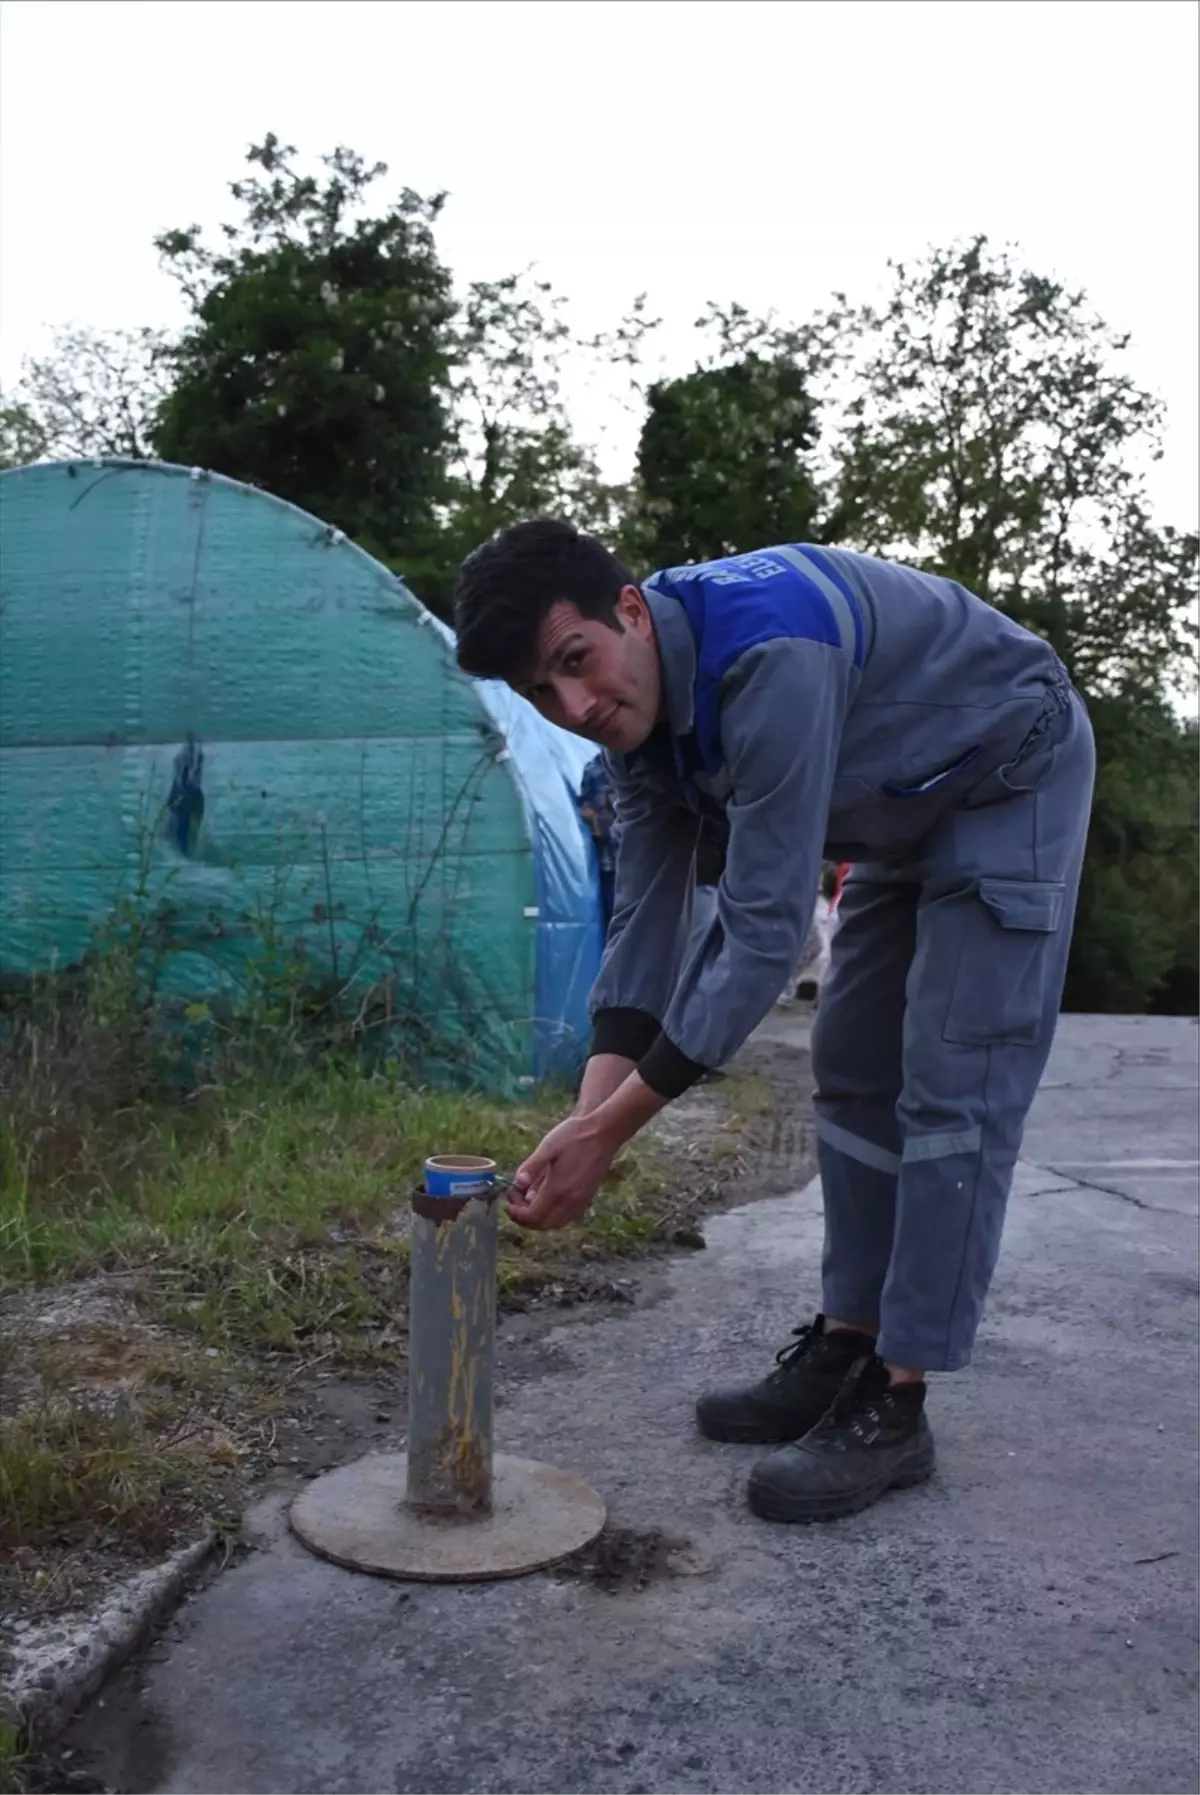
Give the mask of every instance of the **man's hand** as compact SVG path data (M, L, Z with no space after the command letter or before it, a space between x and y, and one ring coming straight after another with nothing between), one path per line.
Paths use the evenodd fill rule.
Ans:
M620 1143L592 1116L573 1115L553 1129L518 1170L507 1206L510 1217L521 1226L534 1229L551 1229L564 1227L584 1215L609 1168Z
M576 1112L547 1135L531 1157L518 1170L507 1206L510 1217L521 1226L539 1229L562 1227L584 1215L620 1148L665 1106L665 1100L647 1087L635 1071L628 1071L613 1089L622 1069L632 1065L618 1056L606 1054L590 1061Z

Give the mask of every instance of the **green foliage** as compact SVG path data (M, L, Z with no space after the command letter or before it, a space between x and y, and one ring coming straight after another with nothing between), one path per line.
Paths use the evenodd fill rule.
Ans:
M30 464L46 458L50 447L47 432L26 401L20 398L14 397L7 400L0 399L0 471Z
M1195 724L1182 728L1166 705L1109 696L1092 699L1090 708L1097 741L1098 773L1087 856L1065 1001L1067 1008L1086 1011L1196 1013L1200 901L1200 873L1197 856L1197 816L1200 805L1200 741Z
M651 385L638 449L634 538L642 559L656 567L731 555L773 542L819 539L825 502L811 463L820 428L812 383L828 360L829 329L794 331L751 319L740 306L724 312L713 306L697 326L717 335L715 354L689 374Z
M83 1542L94 1546L115 1529L135 1534L148 1551L159 1551L169 1538L165 1500L184 1479L183 1465L148 1446L126 1408L109 1412L62 1405L27 1412L0 1428L0 1552L6 1557L22 1548L54 1545L65 1535L83 1535Z
M1198 925L1196 740L1169 708L1169 693L1194 688L1197 539L1151 520L1140 470L1158 451L1161 406L1119 366L1128 341L1091 312L1083 295L1019 267L979 238L963 247L933 253L918 268L895 267L892 296L882 309L863 308L846 321L853 385L840 451L837 523L852 545L944 572L1050 640L1090 703L1097 733L1098 775L1093 823L1066 1000L1073 1008L1139 1010L1156 1001L1188 1002Z
M323 159L324 177L300 173L296 150L270 135L247 156L256 172L230 188L242 212L218 248L203 245L197 227L165 233L157 247L192 305L194 320L170 354L175 382L161 409L156 444L162 458L207 467L274 492L338 527L406 577L425 601L445 616L458 561L483 538L524 515L550 510L602 531L616 527L618 495L603 483L592 457L573 435L558 389L563 358L578 347L559 296L527 274L474 282L456 299L434 238L444 196L424 198L407 189L390 206L372 213L369 189L387 172L342 147Z
M408 188L375 216L362 215L370 187L387 172L341 147L323 159L324 176L300 174L294 148L270 135L247 156L257 173L231 185L242 216L223 227L223 244L204 246L197 226L159 237L158 248L193 306L194 319L173 351L174 386L162 409L156 445L162 458L206 467L271 491L333 524L386 560L404 555L427 536L446 485L447 381L452 356L450 275L437 254L433 228L443 197L423 198Z
M1026 270L979 238L911 268L893 264L893 291L886 306L851 312L844 322L853 386L838 458L839 534L853 546L942 571L1046 636L1088 691L1143 689L1155 693L1187 655L1195 635L1189 616L1195 556L1194 539L1154 530L1141 495L1139 461L1159 454L1160 405L1118 365L1129 341L1090 311L1085 296Z
M25 1773L30 1764L30 1755L24 1731L17 1723L0 1719L0 1795L23 1795L28 1786Z
M731 366L701 370L652 388L638 455L638 473L646 522L646 558L655 565L675 565L745 552L756 544L810 539L822 499L802 458L816 440L815 415L799 370L752 357Z
M505 526L535 514L555 514L604 536L617 533L622 493L603 482L593 456L574 436L561 394L563 364L581 346L568 321L564 299L529 271L497 280L476 281L468 287L455 320L449 387L449 473L445 503L429 545L404 569L427 603L447 616L457 565L474 547Z
M1079 686L1091 696L1119 696L1134 704L1143 699L1153 707L1161 695L1170 692L1185 696L1195 691L1198 535L1154 523L1140 494L1131 491L1114 515L1104 520L1105 536L1100 545L1082 544L1076 553L1075 592L1068 603L1030 593L1023 620L1052 638L1059 627L1063 656Z

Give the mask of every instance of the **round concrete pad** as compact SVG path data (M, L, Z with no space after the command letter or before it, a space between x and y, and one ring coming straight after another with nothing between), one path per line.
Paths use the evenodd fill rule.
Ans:
M474 1581L513 1577L553 1564L586 1546L600 1533L606 1518L605 1502L592 1488L570 1474L544 1463L498 1454L493 1463L493 1514L484 1518L445 1520L416 1515L405 1506L406 1454L371 1455L318 1478L298 1495L289 1511L292 1529L310 1550L346 1568L405 1581Z

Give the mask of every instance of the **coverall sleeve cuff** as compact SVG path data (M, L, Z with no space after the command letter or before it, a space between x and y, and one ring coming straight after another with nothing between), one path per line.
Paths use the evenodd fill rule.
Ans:
M614 1007L597 1011L593 1019L593 1037L589 1057L605 1054L616 1055L639 1062L659 1037L660 1024L657 1018L639 1009Z
M709 1068L690 1059L661 1032L639 1062L638 1072L644 1083L659 1095L669 1101L680 1096L706 1075Z

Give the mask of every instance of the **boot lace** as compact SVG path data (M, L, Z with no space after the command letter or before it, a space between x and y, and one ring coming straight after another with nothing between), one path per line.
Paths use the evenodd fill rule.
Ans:
M794 1344L786 1346L776 1354L776 1364L782 1369L788 1369L806 1355L817 1335L814 1325L810 1323L792 1330Z

